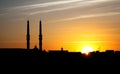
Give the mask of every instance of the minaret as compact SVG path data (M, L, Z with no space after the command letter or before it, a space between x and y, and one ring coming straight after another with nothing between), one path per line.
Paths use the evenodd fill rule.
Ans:
M27 22L27 33L26 37L27 43L27 49L30 49L30 36L29 23L29 19Z
M39 28L39 48L41 52L42 50L42 23L40 19Z

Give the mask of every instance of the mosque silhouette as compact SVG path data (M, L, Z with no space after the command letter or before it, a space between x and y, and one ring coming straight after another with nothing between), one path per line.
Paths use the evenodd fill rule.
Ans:
M82 54L81 52L68 52L68 51L63 49L62 47L61 50L53 50L47 51L43 50L42 45L42 22L40 19L39 26L39 38L38 36L39 42L39 47L38 49L36 45L34 48L35 49L30 49L30 38L29 19L27 22L27 26L26 43L26 49L18 48L1 48L0 51L0 65L20 65L18 66L23 65L34 65L38 66L49 65L53 66L51 65L61 66L62 65L67 66L69 65L72 66L70 65L77 66L75 65L80 66L88 65L92 66L95 65L99 66L104 65L119 65L120 63L120 51L108 50L104 51L106 52L93 51L95 52L90 52L89 55Z

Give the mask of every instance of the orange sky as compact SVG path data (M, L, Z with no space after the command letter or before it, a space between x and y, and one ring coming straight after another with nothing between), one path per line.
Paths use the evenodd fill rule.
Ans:
M60 50L62 46L65 50L76 52L81 51L83 47L88 46L92 47L96 52L96 50L103 51L110 49L113 50L119 50L120 48L120 7L120 1L118 0L89 0L91 1L83 0L66 0L60 1L62 0L56 0L58 1L53 0L53 2L49 2L46 0L42 1L44 0L39 1L37 0L31 3L26 0L25 2L20 1L20 4L12 4L10 5L3 1L4 5L2 4L1 3L0 22L0 48L26 48L26 30L27 22L28 18L30 20L30 24L31 48L32 48L36 45L38 46L38 38L39 32L38 34L39 28L39 22L40 18L42 20L43 30L43 49L48 50Z

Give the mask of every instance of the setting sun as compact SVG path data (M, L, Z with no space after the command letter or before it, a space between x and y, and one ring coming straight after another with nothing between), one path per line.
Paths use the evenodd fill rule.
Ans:
M81 53L88 54L89 52L93 52L95 50L93 48L89 46L85 46L85 48L84 46L81 52Z

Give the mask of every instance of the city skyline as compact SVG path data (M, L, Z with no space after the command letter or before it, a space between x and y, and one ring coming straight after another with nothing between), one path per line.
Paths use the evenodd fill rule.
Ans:
M100 49L100 51L104 51L108 49L116 50L120 50L120 20L120 1L118 0L51 0L53 1L45 0L34 0L36 1L28 0L20 0L22 1L16 0L11 1L7 0L1 0L0 3L0 48L26 48L26 21L29 20L30 22L31 41L31 45L30 48L32 49L36 44L38 48L39 46L39 21L42 20L43 34L43 49L50 50L60 50L62 46L65 49L69 51L82 51L83 48L87 46L92 47L95 51Z

